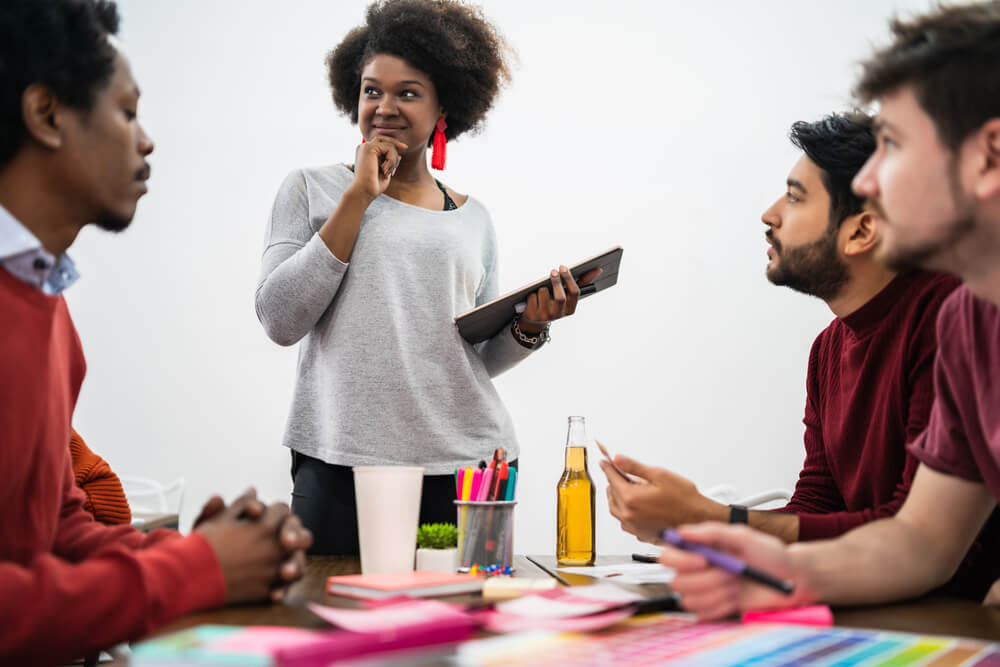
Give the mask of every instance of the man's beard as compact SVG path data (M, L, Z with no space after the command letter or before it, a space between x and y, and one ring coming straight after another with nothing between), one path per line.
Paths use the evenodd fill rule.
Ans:
M838 296L850 277L847 267L837 254L837 240L839 229L830 227L821 238L809 243L783 249L781 244L769 230L767 234L773 245L777 260L767 270L767 278L775 285L788 287L794 290L828 301Z
M956 217L945 229L942 238L927 241L908 247L897 242L892 248L883 243L877 258L887 269L900 272L923 268L945 268L936 265L935 258L955 247L975 226L971 203L962 191L958 175L957 159L953 158L949 170L949 182L953 207L956 212ZM868 200L867 205L873 212L884 220L888 220L880 203L874 200Z

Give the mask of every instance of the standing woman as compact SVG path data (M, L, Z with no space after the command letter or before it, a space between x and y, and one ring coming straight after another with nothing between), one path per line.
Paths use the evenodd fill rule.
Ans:
M351 31L326 59L334 104L359 126L363 140L354 152L354 163L301 169L290 174L281 186L271 212L256 299L257 315L271 339L284 346L301 341L293 402L283 444L292 450L293 510L315 536L312 553L357 554L358 542L352 466L396 464L425 467L420 521L455 521L453 469L487 457L500 445L515 459L518 451L513 424L490 379L515 365L546 341L549 322L574 312L580 290L565 267L552 271L552 297L546 288L530 296L524 313L493 338L475 347L461 339L453 317L498 295L497 249L491 220L483 204L436 181L427 167L427 151L433 145L432 167L444 168L446 142L479 127L509 73L503 40L477 9L452 0L383 0L368 6L366 24Z

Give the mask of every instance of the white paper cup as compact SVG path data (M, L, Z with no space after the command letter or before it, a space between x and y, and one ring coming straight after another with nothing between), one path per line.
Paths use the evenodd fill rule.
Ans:
M420 467L386 466L353 466L354 476L362 574L372 574L413 571L414 560L424 469Z

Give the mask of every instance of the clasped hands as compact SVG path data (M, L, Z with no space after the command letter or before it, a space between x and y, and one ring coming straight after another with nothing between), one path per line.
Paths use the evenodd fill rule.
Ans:
M240 603L270 599L273 603L283 600L290 585L302 576L305 570L305 551L312 543L312 534L289 509L285 502L266 505L257 499L255 490L250 488L227 507L222 497L214 496L207 501L194 523L194 530L202 535L212 546L225 579L227 603Z

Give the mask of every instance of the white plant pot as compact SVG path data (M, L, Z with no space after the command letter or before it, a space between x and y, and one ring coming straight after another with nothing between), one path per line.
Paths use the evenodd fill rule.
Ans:
M458 566L458 553L457 548L443 549L430 549L418 548L416 551L416 569L421 570L452 573L456 573Z

